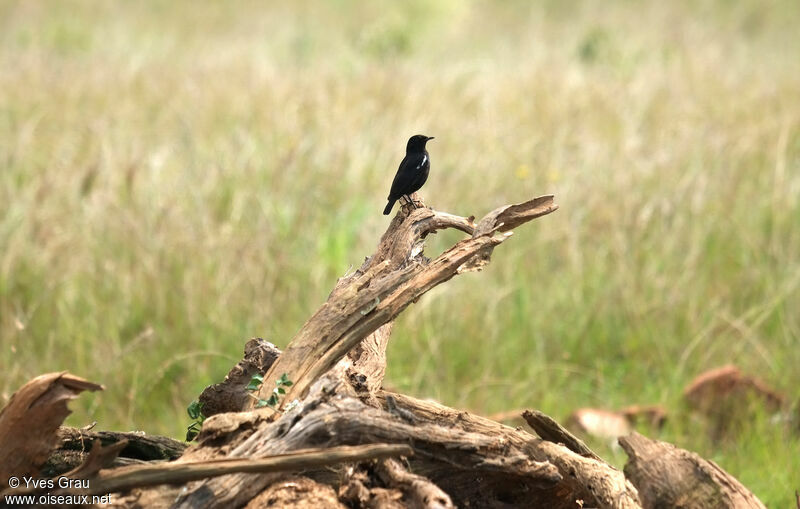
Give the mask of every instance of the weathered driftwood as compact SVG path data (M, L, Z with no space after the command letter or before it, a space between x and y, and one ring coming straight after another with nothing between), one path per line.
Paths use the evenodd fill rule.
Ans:
M545 440L563 445L572 451L583 456L601 460L601 458L595 453L582 441L567 430L553 419L543 413L536 410L526 410L521 414L530 427L536 432L538 436Z
M405 206L395 217L380 242L377 251L353 274L340 280L326 302L301 329L268 371L259 398L267 399L277 379L286 372L294 382L283 403L305 398L302 410L331 407L332 401L306 399L309 389L329 371L327 391L359 396L368 402L380 386L385 368L385 349L392 321L402 310L433 287L464 271L478 270L487 263L492 250L510 235L509 230L556 209L551 195L515 205L500 207L475 224L473 220L424 208L412 210ZM310 447L314 442L305 437L294 442L288 439L287 429L300 429L293 412L280 418L273 427L269 410L234 415L215 415L206 421L198 446L187 453L182 460L210 458L224 449L226 457L259 457L299 447ZM349 438L364 443L385 435L395 442L408 442L415 434L398 432L392 416L345 398L336 402L335 411L329 408L326 423L363 431ZM178 505L197 507L245 503L271 479L240 475L206 481L188 491ZM422 248L426 235L445 228L455 228L471 235L432 261L423 256ZM552 484L558 475L552 466L536 464L520 454L512 463L521 477L535 475L540 484L544 478ZM503 471L505 459L493 462L487 448L486 456L473 458L472 463ZM343 430L327 443L347 443ZM300 421L314 423L313 410ZM365 416L370 418L360 426L349 425ZM430 443L432 449L445 451L440 443ZM373 429L375 437L369 441L367 429ZM458 439L441 435L444 443ZM461 462L469 467L475 466L461 456ZM434 430L428 430L431 436L441 436ZM484 437L466 437L480 442Z
M408 472L396 459L390 458L378 462L376 466L377 475L381 478L388 487L400 490L404 495L403 500L407 506L413 509L449 509L455 507L449 495L442 490L427 478Z
M205 451L204 442L217 444L236 435L239 429L263 428L248 436L247 443L266 444L274 442L267 428L279 428L281 445L302 446L291 442L298 433L304 441L311 437L329 444L347 443L351 440L371 440L409 443L415 448L415 456L409 459L413 472L428 478L446 492L454 495L456 503L491 506L501 500L508 504L524 505L538 503L553 507L574 507L575 500L602 507L638 507L636 491L624 478L622 473L598 459L584 458L562 446L536 438L529 434L462 411L458 411L436 403L379 391L375 399L376 407L387 409L386 414L350 398L326 396L332 400L324 403L308 398L304 405L314 408L313 415L303 416L299 408L273 423L268 423L256 413L226 414L208 419L200 438L199 451ZM342 383L331 373L315 387L317 394L324 395L340 389ZM230 490L231 478L208 481L204 489L222 493ZM515 467L515 463L539 466L549 464L553 468L537 472L548 474L530 476ZM480 462L458 462L452 455L463 457L465 450L475 450ZM255 450L234 449L235 454L252 455ZM374 497L368 489L364 489L361 496ZM288 432L285 420L292 424ZM395 401L390 409L388 401ZM225 443L227 449L234 443Z
M412 454L412 448L399 444L385 444L375 443L371 445L329 447L317 450L297 450L291 453L277 454L265 458L225 459L203 461L194 463L182 462L120 468L102 472L93 479L91 493L103 493L123 491L135 487L183 483L237 473L253 473L292 472L331 466L346 462L356 462Z
M764 505L737 480L712 461L703 459L698 455L678 448L668 443L652 440L634 432L629 436L620 438L619 442L629 457L624 469L625 474L637 488L644 508L651 509L670 507L680 507L690 509L723 508L752 508L765 509Z
M244 357L229 372L221 383L211 385L202 392L198 399L201 405L202 413L206 417L226 412L236 412L245 407L252 398L251 394L245 389L255 374L264 374L282 353L275 345L260 338L253 338L247 342L244 348Z
M377 482L378 478L371 465L363 464L349 466L343 473L338 492L339 499L350 507L370 509L403 509L407 507L403 502L403 492L396 488L387 488Z
M384 411L367 406L357 399L348 396L330 395L323 386L304 405L288 412L274 422L262 421L247 439L227 451L227 457L260 457L299 448L371 443L405 443L413 449L415 457L410 459L414 472L423 472L456 470L472 477L481 476L512 481L519 486L552 487L560 481L561 477L553 465L533 460L524 452L501 438L428 423L410 424ZM249 498L245 489L259 491L275 480L263 477L238 474L204 481L189 492L177 506L182 507L227 507L245 503ZM239 425L249 428L253 422L247 414L226 414L224 418L216 415L207 421L199 438L201 450L206 443L220 443L220 425L226 437L231 434L232 421L240 417ZM437 483L444 490L449 493L447 486ZM184 458L191 458L191 450Z
M149 435L143 432L120 432L98 431L62 426L57 431L56 435L59 441L58 450L72 450L88 452L95 441L99 441L104 447L126 439L127 443L125 448L121 450L120 456L145 461L172 460L176 459L182 455L188 445L184 442L157 435Z
M487 263L494 248L508 238L513 228L558 208L549 195L515 205L500 207L479 221L427 209L400 208L376 250L355 273L340 279L326 302L304 325L283 353L262 340L251 340L245 348L245 358L231 370L224 382L210 387L200 396L206 420L197 442L172 463L112 468L114 458L129 445L125 440L101 445L102 437L71 475L93 476L92 490L124 491L105 507L173 507L177 508L252 507L275 504L285 507L342 507L341 501L360 507L555 507L642 508L637 488L618 470L610 466L549 417L537 412L525 412L526 419L542 438L463 411L382 390L387 346L394 318L427 291L460 273L479 269ZM258 398L267 399L277 379L285 373L294 383L277 409L248 410L257 398L245 388L255 373L266 374ZM422 254L425 236L445 228L454 228L470 235L431 261ZM317 449L317 458L298 463L285 462L287 456L309 449ZM337 447L370 447L373 455L348 455ZM391 459L362 461L375 456L376 446L383 456L404 454L407 464Z
M370 463L364 463L345 469L340 482L339 491L340 499L353 507L432 509L449 509L455 507L449 495L425 477L411 473L407 469L401 462L393 458Z
M465 218L424 208L415 209L406 215L407 208L400 209L382 238L375 254L367 259L355 273L339 283L326 301L303 326L265 376L259 397L267 400L278 378L286 372L294 382L285 400L302 399L311 384L329 370L368 336L382 326L390 322L409 305L429 290L462 272L479 269L487 263L492 250L510 236L511 229L557 209L552 196L543 196L523 203L501 207L491 212L475 226L471 218ZM428 234L447 228L455 228L471 235L429 262L422 252L424 239Z
M562 479L550 489L530 488L520 490L507 485L485 486L468 476L454 488L468 500L481 499L482 495L498 490L494 495L495 499L510 498L509 502L522 506L541 504L548 507L559 508L574 507L575 501L580 499L588 507L625 508L641 508L636 490L624 477L622 473L601 460L583 456L562 445L537 438L527 433L463 411L455 410L435 402L422 400L399 394L390 394L401 408L412 413L418 420L436 422L443 426L462 430L482 436L493 437L508 447L522 451L530 460L552 465ZM420 472L444 488L438 476L448 474L435 470ZM378 396L383 400L388 393L383 393ZM452 497L454 491L446 490Z
M24 488L9 490L7 494L18 495L35 493L45 490L51 495L89 495L113 493L147 486L185 483L239 472L256 473L291 472L330 466L345 462L356 462L412 454L412 448L398 444L380 444L326 448L321 450L299 450L291 453L274 455L260 459L224 459L195 462L161 462L127 467L105 468L127 443L123 440L105 448L96 442L87 460L78 468L63 475L67 479L91 479L90 487L80 486L60 489L44 488Z
M15 476L19 478L26 476L37 478L40 470L47 460L51 451L57 444L56 431L70 412L66 404L85 390L95 391L102 390L102 386L64 372L41 375L30 381L16 392L0 413L0 491L7 486L8 477Z
M107 446L125 441L124 445L113 459L109 466L116 467L140 464L151 461L174 460L181 456L188 446L186 442L179 441L166 437L146 434L142 432L127 432L95 431L85 428L76 428L61 426L56 432L56 447L50 452L46 462L40 469L40 475L47 478L59 476L82 465L86 460L92 448L95 443Z
M347 507L339 501L339 495L332 487L305 477L293 476L281 480L273 484L248 503L244 509L261 509L265 507L287 509L347 509Z

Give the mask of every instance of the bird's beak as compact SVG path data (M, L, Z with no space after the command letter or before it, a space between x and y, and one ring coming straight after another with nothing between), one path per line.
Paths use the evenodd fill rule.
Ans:
M435 138L433 137L427 137L427 141L429 141Z

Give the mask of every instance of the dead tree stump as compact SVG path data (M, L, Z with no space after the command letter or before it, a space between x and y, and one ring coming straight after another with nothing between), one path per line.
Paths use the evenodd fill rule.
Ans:
M706 498L719 504L696 507L732 507L740 502L759 508L757 499L718 467L677 449L658 458L645 457L654 446L635 434L622 444L631 455L627 478L553 420L538 412L525 412L525 418L540 436L432 402L383 391L382 384L386 366L386 350L394 318L428 291L462 273L479 270L489 262L494 249L506 241L517 227L558 209L551 196L543 196L518 204L499 207L478 221L426 208L402 207L383 235L376 250L354 273L340 279L325 303L310 317L283 352L262 340L252 340L245 346L245 355L222 382L208 387L200 397L206 419L196 442L172 462L114 466L113 461L134 437L122 437L119 442L101 444L99 439L71 474L92 480L91 489L53 490L53 494L115 492L112 506L194 508L258 507L273 504L289 507L406 507L421 508L478 507L621 508L664 507L662 500L675 501L649 482L674 466L666 460L703 467L720 493L733 485L732 495L715 499L713 488ZM432 260L422 253L426 236L446 228L461 230L467 236ZM33 455L18 460L29 469L41 468L43 450L50 450L57 423L48 422L41 432L40 447L27 448ZM68 399L76 390L97 387L65 375ZM283 392L272 407L256 408L259 401L267 401L277 386ZM255 374L264 376L257 395L246 388ZM3 435L5 410L0 415L0 452L8 445L9 435Z

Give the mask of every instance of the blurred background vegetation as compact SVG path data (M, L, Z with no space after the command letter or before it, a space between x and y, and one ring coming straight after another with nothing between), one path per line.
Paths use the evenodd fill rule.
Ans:
M710 439L702 422L683 411L682 389L698 372L732 362L798 401L800 382L800 12L795 1L561 2L489 1L95 2L0 1L0 405L29 377L63 369L106 385L106 391L74 401L70 424L183 436L189 421L184 409L207 384L221 380L250 336L261 336L283 347L342 275L371 252L389 220L380 214L408 135L431 134L432 176L421 194L429 205L452 213L481 215L498 205L553 192L562 209L518 231L483 273L464 275L433 291L399 318L390 347L387 386L485 414L530 406L562 419L579 406L617 408L630 404L662 404L673 414L664 429L647 432L719 462L772 507L788 507L799 484L800 439L765 413L725 440ZM427 250L433 255L460 237L451 231L433 238ZM600 453L622 466L625 454L600 441Z

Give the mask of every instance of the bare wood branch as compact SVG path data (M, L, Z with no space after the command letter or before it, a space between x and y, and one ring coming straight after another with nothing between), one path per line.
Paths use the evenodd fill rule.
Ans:
M551 196L544 196L523 203L502 207L492 212L480 222L482 230L476 230L471 220L425 208L414 210L406 216L403 208L393 220L382 238L375 255L367 260L357 272L336 287L325 304L307 321L266 375L258 397L267 399L277 379L286 372L294 384L287 393L286 401L303 397L312 382L326 372L368 335L392 320L410 304L432 288L467 270L474 270L486 263L493 248L505 240L508 234L497 237L492 234L498 230L507 230L558 209ZM462 231L471 232L473 236L460 242L429 263L422 255L422 241L429 234L443 228L456 228Z
M503 232L512 230L518 226L524 223L552 212L552 202L553 196L548 195L538 197L526 202L518 204L501 206L488 214L480 221L473 233L474 237L487 234L495 230Z
M541 438L550 442L558 443L562 444L572 451L582 456L589 457L602 461L600 457L595 453L582 441L567 430L553 419L540 411L534 410L527 410L522 413L523 417L528 424Z
M354 462L398 456L407 456L414 453L409 446L401 444L374 444L359 446L345 446L311 450L303 450L262 458L232 459L224 459L196 462L178 462L140 465L100 471L91 481L89 489L66 489L53 492L53 494L100 494L120 492L136 488L166 484L183 483L237 473L258 473L291 472L334 465L344 462ZM13 490L11 494L22 494L30 492L29 490ZM88 472L88 470L80 470L71 475L77 476Z
M162 484L181 483L235 473L255 473L290 472L333 465L344 462L355 462L395 456L407 456L414 453L409 446L400 444L374 444L361 446L341 446L317 450L298 451L259 459L226 459L194 463L173 463L122 468L99 474L94 483L99 486L92 489L96 493L102 493L123 491L131 488Z
M166 437L146 434L142 432L125 432L95 431L63 426L58 429L57 434L60 450L72 450L84 452L88 452L95 441L99 441L105 446L125 440L127 444L125 448L120 451L120 455L130 458L148 461L157 460L172 460L181 456L188 446L185 442L179 441Z
M628 436L620 438L619 442L629 457L624 469L626 475L637 488L645 509L668 507L690 507L695 509L714 508L766 508L763 504L737 480L712 461L703 459L698 455L678 448L671 444L649 439L635 432Z

